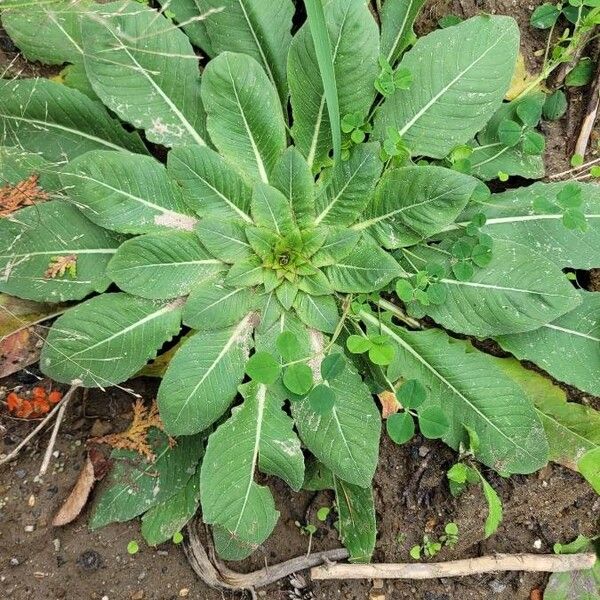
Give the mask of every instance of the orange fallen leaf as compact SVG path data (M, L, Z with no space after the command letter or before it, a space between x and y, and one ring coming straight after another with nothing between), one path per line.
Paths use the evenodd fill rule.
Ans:
M49 199L48 194L38 185L39 175L33 174L24 180L14 185L8 184L0 188L0 217L7 217L14 212L22 207L34 205L39 201L44 201Z
M386 390L377 395L382 406L382 418L387 419L391 415L397 413L402 407L398 401L395 394L393 392Z
M52 404L56 404L62 397L62 393L58 391L51 391L49 394L44 387L37 386L33 388L29 397L23 397L14 392L10 392L7 396L6 401L7 407L10 413L19 418L38 418L47 414L50 410Z
M142 455L152 462L155 457L147 440L148 431L152 426L164 432L164 427L160 418L156 401L153 401L150 407L146 408L142 400L137 399L133 407L133 416L131 424L125 431L118 433L95 438L91 438L88 442L103 444L107 444L115 448L132 450ZM173 443L170 437L170 443Z
M76 269L77 257L74 253L62 256L56 256L52 258L48 267L44 274L45 279L53 279L57 277L64 277L67 273L71 279L76 279Z

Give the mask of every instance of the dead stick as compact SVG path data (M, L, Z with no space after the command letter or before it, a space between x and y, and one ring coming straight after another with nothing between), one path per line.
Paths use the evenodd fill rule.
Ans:
M425 564L421 563L340 564L320 566L311 569L311 576L313 580L330 579L431 579L449 577L458 577L470 575L503 571L546 572L563 572L590 569L596 563L596 556L593 552L568 555L504 554L438 563Z
M39 471L39 476L43 476L47 471L50 462L57 437L65 412L72 394L71 390L74 391L77 386L73 386L65 396L58 412L57 416L47 448L44 457L42 464Z
M246 574L235 572L219 561L211 561L203 545L197 530L197 523L194 522L187 527L188 538L184 546L186 556L195 573L208 585L214 588L232 590L251 590L271 584L293 573L330 561L342 560L348 558L348 551L343 548L316 553L306 556L302 556Z
M600 64L598 62L594 79L591 87L591 91L578 138L575 146L574 153L583 157L586 153L592 131L595 123L600 102Z
M28 443L32 439L38 434L53 417L60 408L72 395L77 388L76 386L72 386L65 395L48 414L9 454L1 458L0 459L0 465L4 464L15 458L18 454Z

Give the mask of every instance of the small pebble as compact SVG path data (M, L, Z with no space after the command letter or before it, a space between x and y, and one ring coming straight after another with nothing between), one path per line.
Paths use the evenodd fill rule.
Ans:
M13 557L10 560L10 565L13 566L18 566L20 563L18 559L19 558Z
M28 525L24 527L25 532L29 533L33 532L35 528L34 527L33 525Z
M187 588L182 588L179 592L179 597L188 597L190 592L191 591Z
M34 507L36 503L36 500L35 495L31 494L28 500L28 506L30 507Z
M52 454L52 455L54 458L58 458L60 456L60 452L57 450L55 450Z
M138 575L138 581L142 581L146 577L146 573L144 572L143 572Z
M142 589L131 594L130 599L133 600L143 600L144 596L144 592Z
M541 539L536 539L533 544L534 549L539 550L542 548L542 543Z
M15 474L17 478L22 479L27 475L27 471L25 469L19 468L20 469L16 469Z
M157 553L157 555L162 556L168 556L168 551L164 550L158 550Z
M493 593L499 594L503 592L506 588L508 586L504 583L496 579L494 579L489 583L489 587L490 587Z
M60 539L56 538L54 539L53 540L53 544L55 552L59 552L61 547L61 544Z

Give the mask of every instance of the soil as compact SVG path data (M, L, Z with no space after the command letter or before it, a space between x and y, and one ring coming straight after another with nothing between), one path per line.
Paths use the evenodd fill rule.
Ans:
M91 390L85 401L73 402L62 425L48 474L37 477L49 437L48 431L30 444L12 464L0 467L0 597L15 600L168 600L187 597L196 600L240 599L242 595L208 589L192 572L180 547L169 542L153 549L143 544L137 522L111 525L98 531L88 530L89 505L75 523L56 529L49 524L75 482L85 457L85 443L89 436L124 429L131 413L132 395L116 388L105 391ZM381 446L381 459L374 483L379 534L374 560L382 562L408 561L408 551L426 533L439 537L446 522L453 521L459 525L459 544L441 552L440 561L499 552L552 552L552 543L598 532L600 500L578 474L552 463L537 474L503 479L490 470L484 473L503 499L504 519L499 531L488 540L482 539L486 505L479 488L470 489L457 499L450 495L444 474L456 457L444 444L416 438L400 448L384 437ZM386 582L385 591L387 600L415 599L424 600L527 600L534 589L543 589L547 575L514 573L421 582ZM316 509L333 503L329 494L292 493L280 480L269 480L282 515L273 536L250 559L230 566L244 572L306 553L309 540L296 523L316 522ZM530 12L543 0L430 0L418 25L419 34L431 30L441 16L451 13L467 17L482 11L517 17L522 30L522 49L531 71L536 71L535 53L545 46L545 33L528 27ZM275 600L294 598L367 600L372 586L370 582L311 582L296 596L288 579L261 591L258 596ZM571 150L564 140L573 140L578 129L583 92L572 94L568 116L559 122L542 125L547 136L546 168L550 174L568 169ZM0 406L0 453L10 451L31 430L31 423L10 418ZM320 524L311 546L315 551L340 546L331 523ZM37 382L36 370L29 370L2 382L5 391ZM127 384L148 401L155 396L157 380L137 379ZM5 39L0 41L0 73L15 55ZM566 387L571 400L600 406L600 400ZM48 69L16 62L8 72L24 69L30 74L48 74ZM141 550L133 556L126 552L130 540L138 540ZM600 275L592 274L593 289L600 289Z

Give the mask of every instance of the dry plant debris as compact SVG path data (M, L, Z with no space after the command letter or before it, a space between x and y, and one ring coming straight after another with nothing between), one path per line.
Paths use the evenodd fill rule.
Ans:
M20 182L14 185L8 184L0 188L0 217L7 217L17 210L26 206L30 206L35 204L39 201L44 201L49 199L48 195L38 184L39 175L33 174L27 178Z

